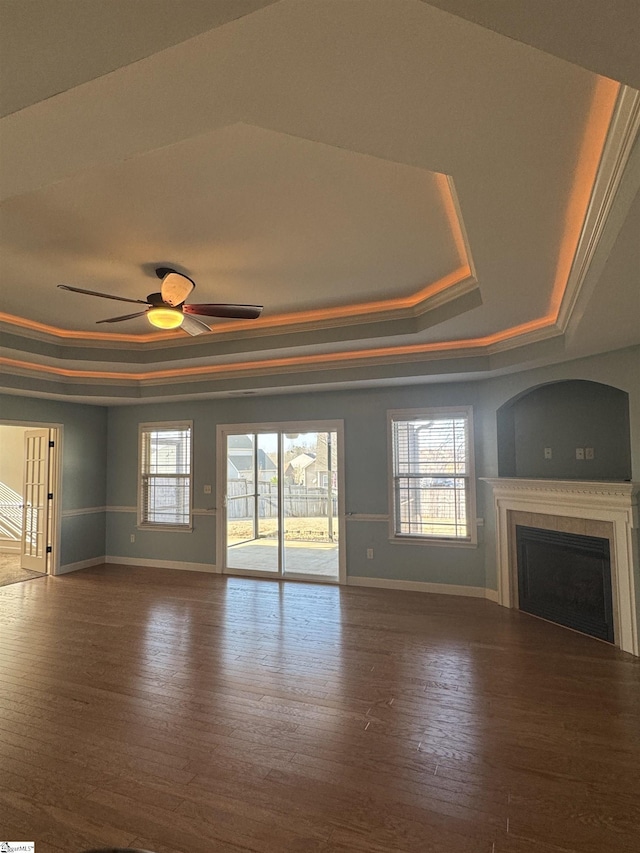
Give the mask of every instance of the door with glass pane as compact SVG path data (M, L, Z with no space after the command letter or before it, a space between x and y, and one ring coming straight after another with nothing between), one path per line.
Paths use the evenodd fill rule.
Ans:
M251 431L233 432L231 427L222 428L220 438L225 449L224 518L224 570L338 581L341 561L340 538L341 498L339 460L340 429L311 428L306 424L260 430L257 424Z
M226 527L226 567L232 569L247 569L271 573L279 571L280 561L279 548L278 481L278 436L274 433L246 433L226 435L226 492L225 505Z
M20 564L22 568L46 573L47 569L47 555L49 512L49 461L50 457L49 442L49 429L26 430L24 438L23 517Z
M284 466L282 512L283 516L283 566L285 574L293 575L328 576L337 578L339 569L339 541L337 433L333 431L310 431L303 433L283 434L283 456Z

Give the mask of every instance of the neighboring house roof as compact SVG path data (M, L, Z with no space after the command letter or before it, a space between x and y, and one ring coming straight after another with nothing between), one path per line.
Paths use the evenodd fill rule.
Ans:
M233 453L228 453L228 462L234 466L238 472L251 470L253 463L253 454ZM258 464L259 470L276 472L277 467L264 450L258 448Z
M297 456L290 460L289 465L297 469L305 469L311 464L316 461L315 454L310 454L304 453Z
M229 458L227 461L227 477L229 480L236 479L240 476L240 474L237 468Z
M229 435L227 439L227 445L229 449L241 449L252 450L253 446L253 441L249 436L242 434L237 435Z
M230 454L228 458L231 463L239 471L243 471L250 470L253 465L253 460L251 456L242 456L233 454Z

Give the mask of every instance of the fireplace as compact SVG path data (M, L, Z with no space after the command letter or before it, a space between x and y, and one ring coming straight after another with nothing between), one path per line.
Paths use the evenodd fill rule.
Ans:
M598 537L579 535L552 530L516 525L516 539L519 606L521 610L612 643L614 639L609 540Z
M592 623L592 606L597 596L595 592L595 573L600 572L603 617L598 617L600 636L634 655L639 655L636 586L636 574L640 574L640 561L638 553L638 498L640 484L625 482L546 480L515 478L482 478L492 487L495 507L498 603L504 606L526 610L539 605L538 584L548 583L550 578L535 581L533 595L527 590L521 595L518 558L518 527L535 528L555 540L554 534L566 534L573 545L584 539L605 540L606 544L598 554L582 554L581 561L591 579L584 583L591 588L592 604L582 607L584 621ZM550 544L548 539L526 547L529 551L557 547L557 543ZM571 601L586 595L586 587L580 592L564 593ZM605 581L607 554L609 580ZM561 560L557 556L550 559L548 550L546 559ZM581 627L571 625L585 632L584 623ZM565 622L556 617L553 621Z

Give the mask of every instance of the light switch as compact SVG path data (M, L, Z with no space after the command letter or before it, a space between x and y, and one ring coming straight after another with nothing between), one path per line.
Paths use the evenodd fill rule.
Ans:
M204 494L211 494L212 492L212 486L209 484L205 484L204 487Z
M576 459L579 460L584 460L585 456L585 452L584 448L578 447L580 448L576 448Z
M548 460L552 458L552 448L550 447L545 447L544 450L544 459Z

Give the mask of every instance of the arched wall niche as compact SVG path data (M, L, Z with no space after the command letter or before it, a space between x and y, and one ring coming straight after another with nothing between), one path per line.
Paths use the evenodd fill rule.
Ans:
M587 380L566 380L542 385L525 390L508 401L497 410L498 465L499 477L509 477L578 480L631 480L631 455L629 401L627 393L615 387ZM579 447L585 451L585 458L580 460L575 452ZM551 448L551 458L545 458L545 448ZM593 449L593 458L586 458L588 448Z

